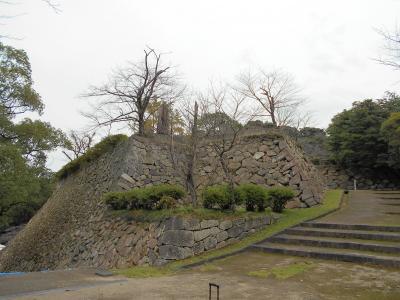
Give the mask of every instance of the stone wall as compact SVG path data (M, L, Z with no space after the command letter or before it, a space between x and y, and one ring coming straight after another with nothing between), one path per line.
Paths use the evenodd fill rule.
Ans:
M75 239L83 242L76 244L73 250L72 262L63 266L80 267L84 266L112 268L121 268L130 266L147 264L152 265L161 265L171 261L187 258L213 249L220 248L238 241L270 224L272 219L266 215L261 217L212 220L201 220L197 218L171 217L157 222L147 223L128 221L123 218L108 218L104 220L91 220L92 225L90 230L76 230L73 234Z
M132 224L110 221L101 198L105 192L162 183L176 183L186 185L188 159L187 146L183 141L175 140L172 144L168 137L141 138L133 136L126 142L120 145L111 152L103 155L96 161L82 167L80 171L59 182L52 196L26 226L8 245L6 249L0 252L0 271L34 271L42 269L54 269L75 266L101 266L110 267L137 264L162 262L162 260L178 258L208 250L235 241L259 226L251 228L248 222L243 220L243 227L237 223L232 223L232 227L224 229L215 219L212 228L202 228L202 223L197 228L162 229L160 224ZM323 185L318 173L313 166L290 140L279 134L268 135L252 133L242 136L239 143L228 153L229 165L234 174L236 182L255 182L266 186L281 185L290 186L296 190L296 200L289 205L305 207L317 204L321 198ZM223 182L224 176L221 167L207 141L200 141L194 172L194 179L198 193L205 185ZM186 231L181 234L190 238L190 245L179 245L174 239L174 234L181 235L173 230ZM200 235L204 236L204 240L198 240ZM122 235L122 231L131 233Z
M101 201L101 195L108 191L116 189L124 154L127 150L127 145L123 144L109 153L102 155L97 161L86 166L77 173L59 182L51 197L37 213L0 254L0 271L35 271L43 269L54 269L68 266L71 262L72 254L76 246L84 245L85 241L77 238L72 234L78 230L86 231L91 225L90 220L97 219L101 220L105 210L105 206Z
M301 150L289 139L282 135L276 134L258 134L256 135L246 135L242 136L235 146L227 154L227 165L235 183L253 183L263 185L267 187L278 186L290 186L296 193L296 199L287 205L290 207L308 207L320 203L325 184L325 180L311 162L306 158ZM205 186L228 181L220 164L212 143L205 143L200 146L195 173L195 181L197 184L197 190L201 191Z
M172 147L169 137L160 135L153 138L145 138L133 136L129 139L127 147L129 150L124 153L123 162L120 171L118 185L121 189L128 190L135 187L140 187L163 183L174 184L179 184L185 187L185 177L187 166L187 154L184 152L185 148L181 143L175 142Z
M261 133L247 132L241 136L234 147L226 154L229 171L233 176L235 183L253 183L263 185L267 187L278 186L288 186L296 191L296 199L287 205L291 207L309 207L320 203L325 183L325 179L303 153L301 149L290 139L279 133L273 131L267 134ZM172 150L170 140L164 136L159 136L157 142L151 142L147 139L135 137L129 140L129 150L125 155L120 177L117 184L121 189L128 190L132 188L162 183L179 184L186 186L186 180L188 172L188 149L183 142L175 142ZM210 141L203 140L198 143L194 168L194 184L200 200L203 187L228 181Z
M370 176L359 174L352 174L348 171L344 170L333 165L326 164L319 166L320 172L326 179L328 188L337 189L335 188L350 189L354 189L354 178L356 181L358 189L379 189L396 190L400 189L400 182L399 178L393 178L392 174L381 174L384 176L389 178L377 179L378 178L372 179L368 177Z

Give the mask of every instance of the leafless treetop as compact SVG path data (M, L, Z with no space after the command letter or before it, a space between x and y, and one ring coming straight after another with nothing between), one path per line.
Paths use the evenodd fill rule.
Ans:
M238 83L236 87L237 91L246 97L256 102L259 106L258 116L264 117L268 117L271 122L276 126L283 126L292 124L298 108L305 101L300 95L300 90L294 81L294 79L290 74L280 71L266 72L261 70L257 72L251 72L241 73L237 78Z
M90 133L84 132L86 133L80 133L76 131L71 131L69 135L69 142L67 145L66 149L71 152L73 153L71 154L65 151L62 151L65 156L71 161L86 153L89 148L93 146L94 140L94 138L96 134L96 132Z
M92 104L92 112L83 114L93 122L95 127L108 126L117 123L122 123L129 126L132 129L138 129L139 134L144 134L144 130L143 123L146 117L146 109L151 101L161 100L170 103L174 102L182 94L183 88L179 88L177 74L173 72L172 67L163 65L161 60L162 54L157 52L153 49L148 49L144 50L144 60L138 63L129 62L127 67L117 69L112 74L109 80L106 84L99 86L92 86L87 93L82 96L87 97L95 97L98 101Z
M400 28L397 28L394 32L390 32L385 30L377 30L377 31L385 40L385 44L384 48L386 51L386 56L385 58L377 59L377 61L385 65L392 67L397 70L400 70Z

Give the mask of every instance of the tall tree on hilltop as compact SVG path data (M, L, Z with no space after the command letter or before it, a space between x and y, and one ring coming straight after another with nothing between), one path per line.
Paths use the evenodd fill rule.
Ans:
M83 114L93 122L95 127L110 126L118 123L127 125L141 135L145 135L145 126L146 114L148 107L152 101L162 100L172 104L181 94L183 89L178 87L177 76L170 65L164 65L162 62L162 54L157 53L154 49L149 49L144 50L144 58L142 62L134 63L130 62L127 67L117 69L112 73L110 81L102 86L93 87L82 96L91 98L95 97L98 101L92 106L92 112Z

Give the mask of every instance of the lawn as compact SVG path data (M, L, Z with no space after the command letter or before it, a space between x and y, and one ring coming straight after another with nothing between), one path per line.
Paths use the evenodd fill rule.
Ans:
M340 202L343 194L343 190L328 190L325 194L323 204L305 209L286 209L280 216L279 220L275 223L251 235L239 242L220 249L209 251L197 256L178 261L172 262L162 267L139 266L126 269L120 269L114 270L115 273L130 277L154 277L172 274L183 268L191 265L209 261L221 257L236 253L253 244L261 241L285 229L305 221L313 219L335 210L340 206Z

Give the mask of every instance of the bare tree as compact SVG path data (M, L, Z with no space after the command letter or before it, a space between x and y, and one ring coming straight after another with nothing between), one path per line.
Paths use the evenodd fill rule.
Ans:
M234 179L228 167L228 160L227 153L239 142L241 133L245 127L241 124L246 124L254 118L254 113L249 105L245 96L227 85L222 85L216 86L212 83L207 94L203 95L200 100L203 104L202 106L208 110L204 111L198 122L199 129L199 133L206 137L210 145L216 153L224 174L228 181L229 187L233 192L234 184ZM234 203L233 198L231 203Z
M394 32L390 32L385 30L377 30L378 33L383 37L385 41L385 45L384 48L387 53L385 58L375 59L381 64L389 66L395 69L396 70L400 70L400 28L397 28Z
M259 108L257 116L270 118L269 119L274 126L289 126L296 122L296 116L298 112L298 108L306 101L300 95L300 90L295 83L293 77L287 73L279 71L267 72L261 70L255 73L250 71L249 72L240 74L237 78L236 90L245 97L256 102Z
M61 152L71 161L86 153L89 148L92 147L96 133L97 132L90 133L84 132L86 133L79 133L76 131L71 131L69 135L69 141L67 144L66 150L70 152L72 152L72 154L70 154L64 150Z
M142 62L134 63L130 62L127 67L118 69L114 71L108 83L98 87L92 86L87 93L82 96L87 97L94 97L99 100L92 107L92 112L83 114L94 123L94 127L110 126L117 123L121 123L127 125L132 129L138 131L139 135L144 135L144 122L146 118L146 109L151 101L160 100L170 103L174 102L182 93L183 89L178 86L177 74L172 72L172 67L168 65L164 66L161 61L162 55L153 49L149 48L144 51L144 58Z

